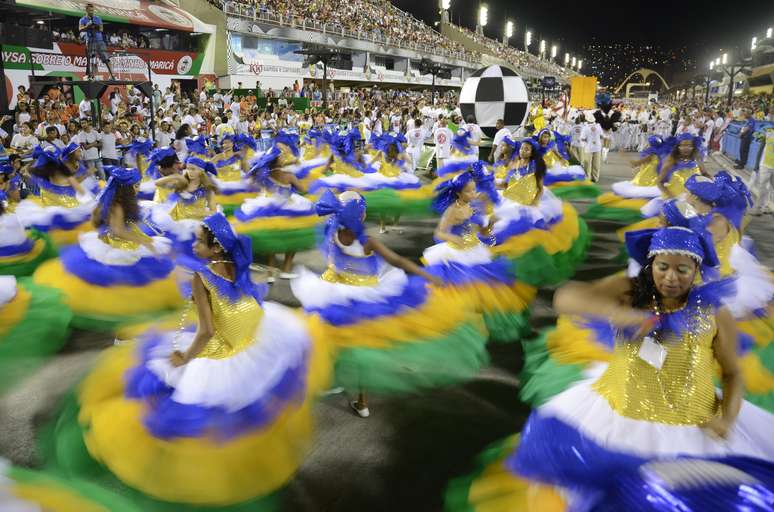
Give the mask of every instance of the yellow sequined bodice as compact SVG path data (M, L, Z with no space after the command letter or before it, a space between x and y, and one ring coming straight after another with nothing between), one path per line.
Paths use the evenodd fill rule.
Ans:
M218 179L222 181L229 182L237 182L241 181L242 177L241 172L241 160L237 160L229 164L218 166L218 162L214 162L216 165L218 174L217 175Z
M656 186L658 181L658 173L657 169L659 160L657 156L651 156L645 163L640 166L639 170L631 181L633 185L647 187Z
M689 168L677 170L671 176L669 180L665 185L674 198L680 195L685 191L685 183L690 177L696 174L700 174L700 170L698 166L694 166Z
M40 196L33 196L33 199L44 207L56 206L68 208L74 208L80 205L80 203L76 197L63 194L59 194L41 187L40 188Z
M720 262L720 277L727 277L734 273L733 269L730 262L731 251L734 246L739 243L740 239L739 232L734 227L729 224L729 231L725 238L714 244L717 255Z
M507 187L503 194L507 199L529 206L534 205L538 199L538 189L536 176L532 173L522 176L516 174L510 179Z
M215 285L209 282L206 275L199 274L208 292L213 315L214 334L196 358L222 359L230 357L243 350L255 341L256 332L263 317L263 311L259 303L251 296L244 295L235 303L220 295Z
M140 247L139 243L121 238L106 230L106 231L99 236L101 240L112 247L124 250L129 250L131 251L136 250ZM136 224L132 223L128 227L131 232L149 242L151 238L140 230Z
M610 365L605 372L593 385L593 389L607 400L613 410L624 417L673 425L700 425L709 420L716 412L718 403L713 382L714 370L714 359L713 342L717 331L712 308L704 308L694 314L682 337L667 336L663 343L667 355L662 368L658 370L639 357L641 342L617 340Z
M567 161L560 156L555 150L549 150L544 156L544 160L547 168L550 169L556 167L566 167L569 165Z
M157 203L165 203L168 199L173 190L165 188L160 187L156 187L154 195L153 201Z
M504 180L509 172L513 167L513 163L501 163L495 167L495 180Z
M202 220L210 214L210 212L207 207L207 201L206 197L201 197L191 203L187 203L183 201L177 201L170 213L171 218L176 221L185 219Z
M351 165L344 162L337 158L334 161L330 167L331 172L334 174L341 174L346 175L352 177L359 177L363 176L363 173L355 168Z
M387 177L398 177L401 172L401 168L397 165L383 161L379 167L379 173Z

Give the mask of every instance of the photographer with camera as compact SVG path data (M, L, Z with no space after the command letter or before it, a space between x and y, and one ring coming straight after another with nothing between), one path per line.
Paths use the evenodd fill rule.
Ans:
M96 54L108 69L111 79L115 79L113 73L104 38L103 29L103 23L100 17L94 14L94 8L93 4L87 4L86 9L86 16L82 17L79 22L79 30L81 35L81 39L86 41L87 67L87 78L94 79L95 71L92 67L92 58Z

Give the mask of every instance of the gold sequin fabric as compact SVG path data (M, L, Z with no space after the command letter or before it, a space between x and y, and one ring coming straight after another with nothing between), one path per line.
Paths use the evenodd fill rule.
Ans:
M512 177L506 189L502 194L509 200L525 205L531 206L536 202L538 193L537 181L535 175L531 173L524 176L517 175Z
M218 167L218 174L217 176L219 180L227 182L237 182L241 181L242 177L241 172L241 163L238 161L234 162L234 163Z
M112 247L124 250L131 251L137 250L140 246L139 243L121 238L108 231L106 231L100 235L100 240L101 240ZM141 237L149 242L152 239L141 231L136 224L132 223L127 228L136 235Z
M251 296L243 295L236 303L220 295L215 285L209 282L207 275L199 274L209 293L210 302L213 314L214 334L203 349L197 356L198 358L221 359L230 357L240 352L252 344L255 340L255 334L263 316L263 310L256 300Z
M555 151L552 150L547 152L544 156L544 160L547 168L549 169L557 166L562 167L566 167L569 165L567 161L560 157Z
M641 342L617 340L612 360L606 371L593 385L593 389L606 399L613 410L624 417L672 425L700 425L709 420L716 412L718 403L713 382L714 370L713 342L717 332L713 308L693 306L697 309L681 338L673 334L665 335L662 343L668 354L660 371L639 357Z
M476 233L469 229L461 237L463 243L461 244L454 242L449 241L448 244L451 247L458 250L464 250L472 248L477 246L481 243Z
M726 237L719 242L714 244L717 255L720 262L720 273L721 277L727 277L734 273L734 270L731 265L730 260L731 253L733 246L740 242L739 232L734 227L729 225L730 226L730 230Z
M79 206L80 204L76 197L62 194L58 194L41 187L39 196L35 196L36 201L44 207L56 206L68 208L74 208Z
M203 197L189 204L182 201L178 201L170 212L170 215L173 220L177 221L185 219L202 220L209 214L206 198Z
M401 174L401 169L399 166L383 161L379 168L379 173L387 177L397 177Z
M366 275L343 271L337 271L334 265L331 264L325 272L321 275L321 279L328 282L356 286L375 286L379 284L378 276L372 275Z
M686 181L692 176L700 173L699 166L689 168L676 171L671 175L668 183L665 185L673 197L677 197L686 191L685 186Z
M658 178L657 166L658 166L658 157L651 157L646 163L642 165L640 169L631 181L633 185L646 187L657 186Z

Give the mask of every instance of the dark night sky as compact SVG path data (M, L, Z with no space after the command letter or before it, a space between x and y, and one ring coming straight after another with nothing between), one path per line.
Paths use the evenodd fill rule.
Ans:
M526 24L533 33L533 45L543 37L549 46L554 40L560 43L560 56L565 51L580 53L580 47L594 35L600 42L637 42L657 44L669 49L687 46L692 49L691 53L700 61L707 60L722 47L733 45L749 47L751 36L763 33L767 27L774 25L774 0L715 0L697 1L693 0L657 1L573 1L563 2L540 0L525 1L507 0L486 0L489 10L489 22L484 32L490 37L501 38L506 20L511 18L516 24L516 34L511 41L512 45L522 44ZM431 24L438 19L438 0L391 0L396 6ZM471 28L475 27L478 0L451 0L452 21Z

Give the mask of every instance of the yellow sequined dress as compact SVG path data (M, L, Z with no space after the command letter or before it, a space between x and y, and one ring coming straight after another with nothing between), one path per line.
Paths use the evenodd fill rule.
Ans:
M78 454L80 461L86 456L129 486L150 497L170 503L192 506L221 507L238 503L242 506L258 506L247 503L274 493L284 486L300 466L311 444L313 433L311 405L317 394L328 385L331 367L328 350L311 335L312 324L289 308L269 302L260 304L260 289L238 284L204 266L196 273L205 288L213 322L213 333L199 352L183 366L173 367L169 356L176 350L187 351L196 337L194 329L150 330L137 342L107 350L77 391L78 406L86 453ZM64 443L61 450L75 448L71 443ZM187 315L180 324L188 325Z

